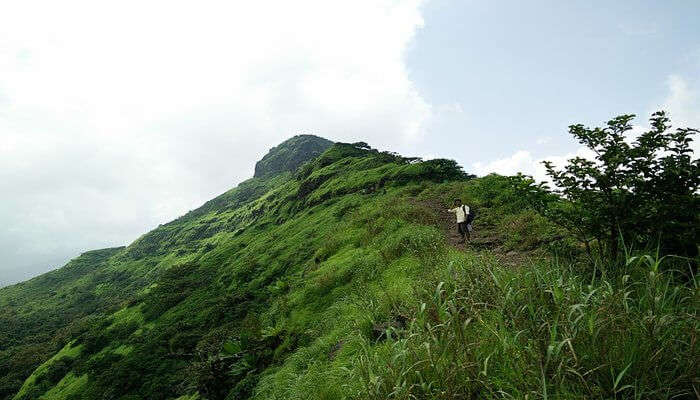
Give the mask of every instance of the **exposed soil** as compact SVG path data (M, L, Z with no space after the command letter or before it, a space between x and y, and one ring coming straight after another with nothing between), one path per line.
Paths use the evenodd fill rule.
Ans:
M528 252L522 252L510 251L503 248L503 237L495 226L485 223L483 218L479 218L489 212L487 208L481 208L477 210L477 217L472 224L471 240L465 243L460 243L462 239L457 230L457 222L454 214L447 211L451 207L434 200L414 200L414 203L420 207L430 210L434 217L434 223L444 231L449 245L462 251L489 250L500 261L505 264L514 266L523 264L534 255Z
M344 340L341 340L333 346L332 347L329 353L329 358L330 360L334 360L337 354L342 348L344 346L345 342Z

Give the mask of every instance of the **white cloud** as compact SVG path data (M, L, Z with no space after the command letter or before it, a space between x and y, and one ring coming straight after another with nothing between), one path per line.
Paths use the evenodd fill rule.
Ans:
M659 108L668 111L672 123L675 127L682 128L690 127L700 129L700 87L692 87L688 80L676 75L671 75L668 79L669 94ZM700 154L700 138L696 138L694 142L694 149L696 156ZM700 85L700 73L697 78L696 85Z
M363 140L389 148L419 140L432 109L409 81L403 56L417 29L422 26L421 1L355 1L247 2L205 1L196 2L140 1L105 2L72 0L59 2L29 1L0 4L0 193L4 193L0 203L0 285L5 271L14 268L36 271L55 266L83 250L103 246L125 244L147 230L182 213L252 175L253 164L270 147L296 133L314 133L337 140Z
M472 170L478 175L485 175L491 173L495 173L503 175L511 175L518 172L532 174L534 171L535 160L530 151L524 150L520 150L510 156L494 160L486 163L478 162L472 164Z
M486 163L479 162L472 164L472 168L475 172L479 176L495 173L503 175L514 175L519 172L533 177L537 181L549 181L546 174L546 170L542 162L546 160L552 162L554 166L561 167L566 164L566 161L572 158L577 157L592 159L594 155L593 152L584 147L579 147L575 152L559 155L552 155L539 158L533 156L532 152L525 150L519 150L510 156L502 158Z
M541 136L536 139L536 144L541 145L545 145L550 143L552 139L550 136Z
M672 74L668 79L668 96L658 105L650 108L646 115L640 115L636 121L642 125L634 125L628 136L630 142L637 136L649 128L648 123L644 119L649 117L654 111L666 110L674 127L690 127L700 129L700 97L698 93L698 89L691 86L687 79ZM504 175L513 175L519 172L532 176L538 181L548 181L542 161L549 160L556 166L564 166L567 160L576 157L581 157L591 159L595 158L593 152L584 147L579 147L572 151L564 154L536 157L527 149L518 150L512 155L487 162L472 163L472 168L477 175L485 175L491 173L496 173ZM700 155L700 139L697 135L692 145L696 156ZM547 143L538 139L537 144Z

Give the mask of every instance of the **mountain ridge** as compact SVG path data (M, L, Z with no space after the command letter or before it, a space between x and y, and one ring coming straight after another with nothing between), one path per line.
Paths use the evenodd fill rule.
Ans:
M236 187L207 202L200 207L143 235L127 246L86 251L63 267L23 282L0 289L0 304L12 306L16 303L8 293L26 291L25 300L33 295L34 305L27 309L17 308L1 316L0 319L8 329L0 332L0 342L6 343L0 350L5 350L19 340L17 330L28 325L45 328L40 332L28 335L29 342L20 344L20 362L29 362L27 367L11 362L0 363L0 371L9 382L0 382L0 394L6 398L20 398L31 391L20 391L19 397L7 397L16 386L23 375L12 373L36 366L37 360L45 359L68 344L68 338L86 330L96 315L109 315L130 302L133 296L151 284L163 270L170 268L174 264L157 258L167 257L171 250L182 256L199 249L195 244L227 231L239 234L246 226L260 218L264 212L260 199L294 178L292 167L298 169L302 164L320 156L319 149L326 147L326 158L322 160L323 167L328 167L334 162L347 157L354 158L370 155L376 156L381 154L384 159L367 166L377 166L387 162L402 160L401 157L371 150L365 145L335 144L325 139L310 135L297 135L272 148L257 164L260 175L243 182ZM323 174L319 176L311 174L313 168L301 173L307 175L299 189L293 189L294 198L306 199L310 192L309 185L316 187L334 174ZM219 213L228 210L234 210L228 218L215 226L199 221L206 215ZM49 340L49 344L40 352L37 346L49 339L54 329L60 333ZM30 352L39 357L30 362L25 359L29 354L22 352ZM52 282L54 276L59 276L67 282ZM19 320L27 322L18 324L17 315L22 313L27 313ZM205 252L211 249L204 245ZM66 304L65 297L71 300Z
M596 276L582 278L583 250L571 236L532 209L517 187L520 177L472 177L451 159L422 160L378 151L360 142L333 144L299 164L300 158L278 148L262 167L261 173L188 213L145 234L126 247L85 252L62 268L24 283L0 289L0 399L28 400L133 399L284 399L493 398L505 393L516 399L545 391L560 398L611 398L622 393L618 383L641 382L660 393L692 394L693 374L696 358L677 356L695 351L687 340L694 332L692 290L679 286L667 292L667 279L638 280L649 274L641 267L615 283ZM479 212L470 245L456 244L448 208L459 197ZM637 347L648 335L645 321L651 317L663 322L656 346ZM661 303L649 302L649 294L663 296Z
M259 178L266 177L284 172L293 172L304 163L318 156L331 146L333 142L324 138L315 135L301 134L293 137L270 149L266 155L255 164L255 168L254 177Z

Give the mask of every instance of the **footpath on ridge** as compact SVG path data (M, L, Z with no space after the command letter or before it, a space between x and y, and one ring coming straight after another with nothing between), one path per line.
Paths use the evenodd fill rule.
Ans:
M428 200L415 200L413 203L428 210L434 215L434 222L444 233L449 245L461 251L487 251L504 264L514 266L521 265L531 259L543 256L532 251L516 251L505 248L504 243L504 233L499 231L498 227L488 221L484 216L488 215L489 211L488 207L478 207L477 216L473 223L473 230L471 234L471 240L466 243L460 243L461 238L458 233L454 214L447 211L449 207L438 200L430 199Z

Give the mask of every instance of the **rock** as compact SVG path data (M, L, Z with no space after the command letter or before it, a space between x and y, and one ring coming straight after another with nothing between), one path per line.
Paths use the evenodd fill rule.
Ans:
M332 141L313 135L297 135L272 148L261 160L256 163L254 177L258 178L270 176L289 171L294 171L304 163L317 157L326 150L333 145Z

